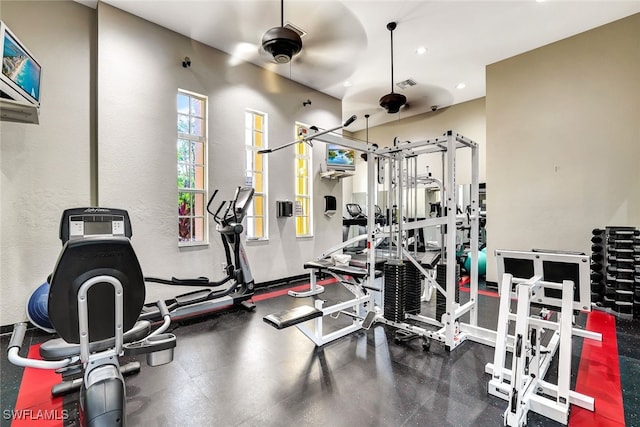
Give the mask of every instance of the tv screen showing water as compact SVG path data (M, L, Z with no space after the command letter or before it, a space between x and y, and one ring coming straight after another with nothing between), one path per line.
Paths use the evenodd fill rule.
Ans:
M327 151L327 164L333 166L354 166L355 157L355 153L353 149L348 149L340 146L329 144Z
M20 46L11 36L8 32L5 32L4 47L2 65L2 73L6 76L24 91L37 101L39 101L40 95L39 91L40 85L41 68Z

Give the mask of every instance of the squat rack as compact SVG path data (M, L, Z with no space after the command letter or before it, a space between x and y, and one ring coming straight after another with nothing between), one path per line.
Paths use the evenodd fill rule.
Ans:
M477 143L462 135L449 130L440 137L413 142L395 142L392 147L378 148L374 145L358 141L348 140L328 133L317 137L311 134L309 138L317 139L322 142L336 144L367 153L367 179L368 185L367 212L374 212L378 183L387 183L390 193L395 190L398 216L397 224L391 223L382 228L376 228L374 215L368 214L367 227L368 270L367 285L374 288L376 257L376 240L383 236L396 243L396 259L401 260L405 259L416 267L425 278L427 290L434 288L446 298L446 308L440 320L414 314L406 314L405 318L415 322L389 320L384 317L384 298L380 298L383 306L368 308L377 312L374 320L422 337L441 342L451 351L467 339L491 346L495 346L496 332L478 326L478 243L479 221L479 149ZM442 155L443 169L443 216L405 223L403 219L404 206L403 193L407 187L418 183L417 175L405 174L403 165L408 164L419 156L438 153ZM471 149L471 198L469 220L471 229L470 250L471 262L470 300L462 306L456 300L457 275L456 270L456 202L457 198L456 171L456 154L458 149ZM403 245L403 231L438 225L444 228L444 256L446 260L446 283L450 284L444 289L432 280L431 276L409 252ZM441 327L435 331L426 329L414 323L421 323ZM459 319L469 312L469 323L463 323ZM385 176L387 169L389 177Z

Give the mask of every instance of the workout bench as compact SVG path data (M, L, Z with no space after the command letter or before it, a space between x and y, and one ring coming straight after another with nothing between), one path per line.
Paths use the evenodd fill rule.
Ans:
M300 306L277 313L267 315L262 319L268 324L278 329L282 329L295 326L318 346L321 346L358 330L369 328L375 319L377 313L373 310L374 304L374 293L380 294L381 288L374 288L365 285L368 274L368 269L353 265L345 266L337 266L327 259L306 262L304 267L311 270L312 288L315 281L316 273L320 272L331 275L335 278L354 295L352 299L326 307L324 305L325 301L319 299L315 300L314 306ZM323 318L327 316L338 317L341 313L352 317L353 321L348 325L328 334L323 334ZM313 329L303 323L313 320ZM376 278L381 277L382 273L376 269ZM358 264L359 260L353 260L353 264ZM385 261L380 260L382 265Z

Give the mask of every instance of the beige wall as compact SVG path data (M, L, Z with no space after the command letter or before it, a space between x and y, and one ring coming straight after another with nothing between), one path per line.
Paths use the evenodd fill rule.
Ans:
M30 293L47 279L52 270L61 247L58 235L60 215L64 209L73 206L85 206L91 203L90 190L91 180L90 159L95 138L92 124L94 119L92 69L95 65L92 55L95 38L95 16L92 10L75 2L29 1L2 1L0 5L1 18L40 62L43 70L40 124L34 125L0 122L0 231L0 324L5 325L25 319L24 308Z
M640 13L627 18L488 66L486 106L487 128L487 215L488 255L496 249L519 249L544 248L590 252L590 236L592 228L610 225L640 225ZM494 260L491 255L488 259L488 280L496 280Z

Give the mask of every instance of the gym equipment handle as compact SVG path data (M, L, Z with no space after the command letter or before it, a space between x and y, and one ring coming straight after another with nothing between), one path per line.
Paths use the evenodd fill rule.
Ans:
M351 117L344 122L343 127L347 127L357 119L357 117L356 115L352 115Z
M210 198L208 203L207 206L207 211L211 214L213 214L210 209L210 205L211 205L214 199L218 192L218 189L216 189Z
M163 317L169 315L169 311L164 301L163 300L159 300L157 303L158 306L160 311L160 315Z
M23 342L27 327L27 324L23 322L14 325L14 329L7 349L11 349L13 347L17 347L19 351Z
M19 352L23 342L27 327L27 323L21 322L14 325L14 329L8 346L7 357L9 362L17 366L34 368L39 369L58 369L63 368L79 360L79 356L75 356L61 360L56 361L40 360L26 358L19 355Z
M275 148L264 149L257 152L259 154L266 154L274 152L298 143L310 141L322 135L330 133L348 126L356 120L358 116L354 115L348 119L341 125L336 127L324 130L305 137L290 142ZM311 129L315 129L312 126Z

